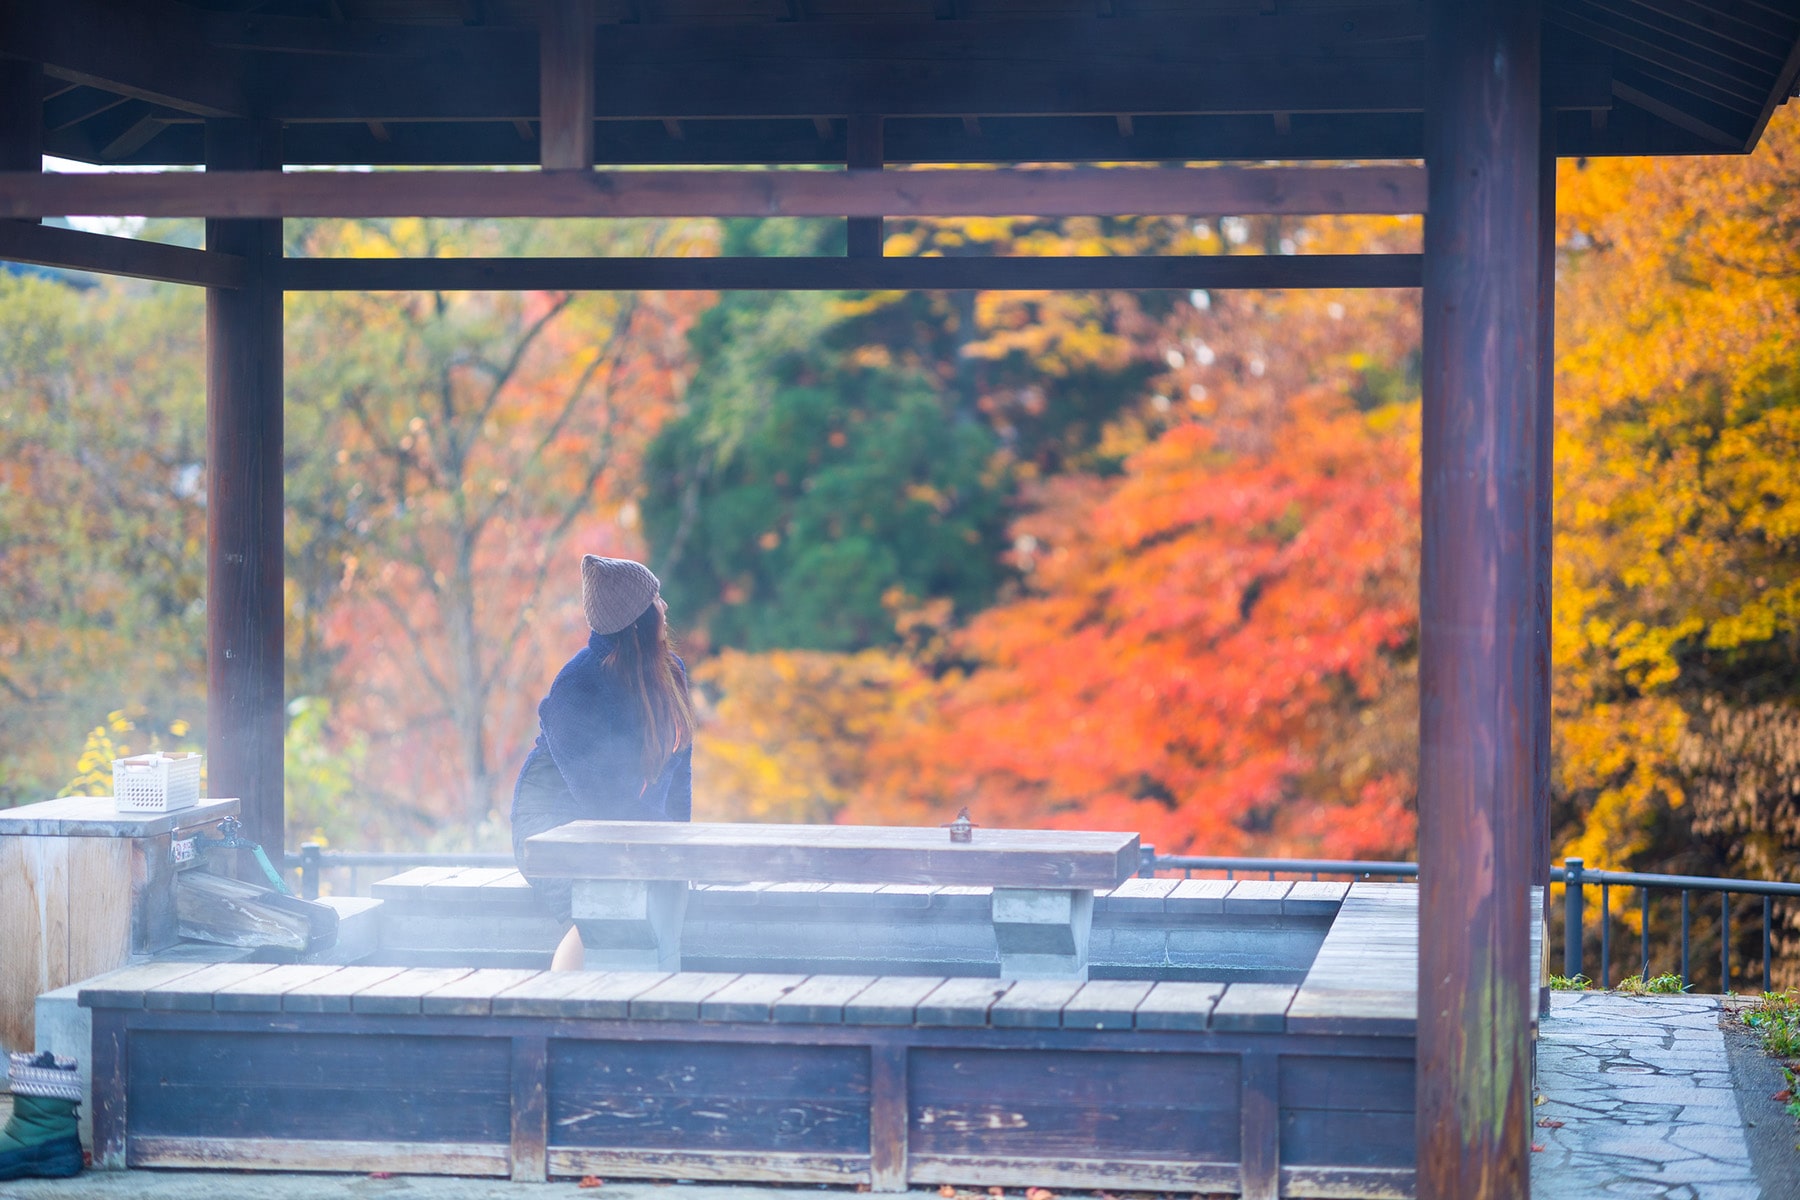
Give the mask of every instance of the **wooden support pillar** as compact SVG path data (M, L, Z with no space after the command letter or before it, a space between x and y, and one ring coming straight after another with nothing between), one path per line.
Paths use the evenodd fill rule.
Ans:
M240 797L245 835L278 858L284 838L283 355L282 294L279 281L283 223L278 219L207 220L206 249L239 256L247 264L243 287L207 290L208 723L207 744L208 790L214 795ZM280 129L273 121L217 120L206 123L205 154L209 170L280 170Z
M1425 150L1430 179L1423 280L1423 428L1419 805L1420 915L1417 1135L1419 1200L1521 1200L1529 1194L1530 1016L1538 995L1530 964L1529 886L1533 880L1535 737L1538 391L1540 12L1536 0L1433 0L1428 21Z
M540 18L540 164L544 170L591 170L593 163L595 80L595 28L593 0L542 0Z
M1549 946L1548 910L1549 880L1553 848L1550 805L1552 786L1552 600L1554 468L1554 358L1556 178L1555 111L1546 106L1542 114L1538 184L1537 423L1533 515L1536 538L1534 585L1533 772L1533 849L1534 883L1543 890L1544 906L1534 918L1542 923L1542 945ZM1538 982L1540 1016L1549 1014L1549 953L1542 954Z
M880 116L852 116L847 123L847 143L846 164L850 169L880 170L884 165L883 120ZM847 256L854 258L879 258L883 256L884 238L884 218L876 217L849 217L847 228Z

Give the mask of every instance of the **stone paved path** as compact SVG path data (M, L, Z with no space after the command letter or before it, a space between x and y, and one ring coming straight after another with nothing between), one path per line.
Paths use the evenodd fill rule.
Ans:
M1610 1197L1647 1197L1671 1200L1757 1200L1762 1194L1754 1175L1720 1028L1721 1006L1718 997L1556 993L1539 1038L1538 1090L1546 1099L1536 1110L1536 1120L1564 1122L1560 1128L1536 1128L1533 1132L1544 1151L1533 1155L1533 1200L1583 1200Z

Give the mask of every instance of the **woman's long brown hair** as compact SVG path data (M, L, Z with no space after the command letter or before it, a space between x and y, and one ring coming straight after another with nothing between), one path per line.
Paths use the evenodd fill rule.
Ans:
M653 603L632 625L612 636L613 647L604 664L617 672L640 705L644 736L642 764L645 783L655 779L671 755L692 744L695 718L685 679L677 667L670 633L660 604Z

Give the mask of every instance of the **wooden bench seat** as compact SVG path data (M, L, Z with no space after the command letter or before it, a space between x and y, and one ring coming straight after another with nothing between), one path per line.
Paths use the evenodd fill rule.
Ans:
M1094 890L1116 888L1134 875L1139 865L1139 840L1136 834L1048 830L976 830L971 842L954 842L944 829L866 826L576 821L526 840L523 865L531 875L573 880L573 917L594 969L679 969L684 914L692 884L748 884L776 878L786 887L917 885L989 888L990 913L1003 978L1087 977Z

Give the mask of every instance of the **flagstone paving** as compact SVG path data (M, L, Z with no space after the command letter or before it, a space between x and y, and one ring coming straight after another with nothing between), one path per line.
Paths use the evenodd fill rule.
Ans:
M1607 1197L1645 1197L1660 1200L1759 1200L1764 1194L1754 1172L1719 1021L1723 1013L1718 996L1633 996L1610 993L1556 993L1550 1016L1542 1022L1538 1052L1538 1091L1544 1100L1536 1109L1535 1141L1544 1149L1533 1155L1533 1200L1584 1200Z

